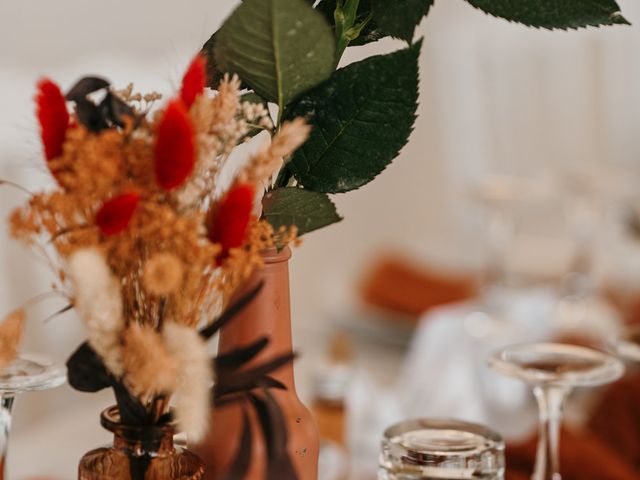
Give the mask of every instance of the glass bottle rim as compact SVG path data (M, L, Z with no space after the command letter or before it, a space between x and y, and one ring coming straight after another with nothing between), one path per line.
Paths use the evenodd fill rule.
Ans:
M107 430L117 435L127 438L133 438L141 440L150 440L159 439L168 435L173 435L175 430L175 425L173 421L169 421L152 425L132 425L123 423L121 419L118 406L114 405L109 407L102 411L100 419L101 425Z

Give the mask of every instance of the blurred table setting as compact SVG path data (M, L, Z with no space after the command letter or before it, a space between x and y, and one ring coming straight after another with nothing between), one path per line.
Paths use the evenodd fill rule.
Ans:
M491 471L480 478L522 480L545 470L547 475L533 480L559 480L551 471L560 469L563 480L632 480L640 477L640 138L637 132L640 106L640 57L628 54L640 45L639 28L561 32L530 29L481 14L466 1L429 2L429 18L416 27L416 37L426 35L418 61L420 95L411 139L377 182L350 195L331 187L332 232L318 231L292 250L290 298L295 374L291 389L310 410L320 434L319 480L401 480L437 477L440 459L465 479L461 464ZM138 4L117 0L96 10L76 0L62 0L57 4L0 1L0 215L4 220L25 197L51 183L35 141L37 126L31 114L33 83L45 71L69 87L81 72L105 74L120 88L136 78L136 90L174 95L187 63L237 6L196 0L186 8L178 3ZM62 384L61 366L87 336L81 319L51 287L51 276L41 259L10 241L10 225L0 222L0 318L17 305L28 305L30 321L24 323L24 351L39 351L52 360L21 371L33 384L13 386L9 373L0 380L0 442L9 445L6 469L10 480L66 480L78 477L78 462L89 449L112 442L115 436L100 427L100 412L115 403L109 391L86 396ZM347 49L334 69L408 47L396 37ZM241 171L241 159L258 152L257 143L238 144L239 154L227 155L229 178ZM619 0L626 17L640 23L640 3ZM268 179L287 189L303 186L289 174ZM435 477L393 476L406 465L415 476L433 472ZM464 441L481 443L466 459ZM62 15L77 31L49 21ZM213 340L205 352L212 356L221 353ZM176 436L176 447L188 444L185 435ZM265 101L260 104L267 116L275 112ZM317 5L352 3L323 1L306 2ZM291 457L305 460L304 448ZM267 378L281 388L281 379ZM452 451L441 454L448 441Z

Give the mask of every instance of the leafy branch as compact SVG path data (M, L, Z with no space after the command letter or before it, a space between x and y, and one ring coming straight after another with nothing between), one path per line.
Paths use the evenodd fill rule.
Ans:
M347 192L359 188L372 180L391 163L408 141L416 116L418 93L418 64L421 42L413 43L417 27L431 11L434 0L290 0L245 0L202 48L208 58L212 85L226 71L238 74L245 86L278 107L278 121L304 115L313 128L310 138L281 169L264 202L264 217L276 226L296 224L302 234L341 220L327 194ZM488 14L536 28L568 29L629 23L621 13L617 0L463 0ZM386 37L398 38L407 42L408 48L390 54L371 57L341 69L336 68L347 48L377 41Z

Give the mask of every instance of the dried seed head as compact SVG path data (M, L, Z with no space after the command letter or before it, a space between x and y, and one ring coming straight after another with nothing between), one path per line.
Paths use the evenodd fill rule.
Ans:
M22 336L25 314L23 310L17 310L8 315L0 324L0 368L3 368L17 357L18 347Z
M149 326L142 326L138 324L130 324L123 336L123 352L124 380L127 387L134 395L145 398L158 394L171 394L175 390L177 375L177 369L174 359L168 354L161 336L156 330Z
M158 296L166 296L176 292L181 285L184 275L184 267L182 262L176 255L169 253L160 253L151 257L146 263L144 269L143 280L145 288L152 294Z

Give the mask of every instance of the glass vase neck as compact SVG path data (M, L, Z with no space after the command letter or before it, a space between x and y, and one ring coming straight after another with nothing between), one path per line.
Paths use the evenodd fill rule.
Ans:
M157 425L134 426L123 424L117 407L113 406L103 411L101 415L101 425L106 429L114 434L113 448L121 450L125 450L127 454L137 457L148 455L154 456L171 454L174 450L173 440L174 430L173 426L169 423Z
M98 448L86 453L81 460L78 469L78 480L201 480L204 474L204 465L197 456L180 446L173 443L174 426L169 422L152 425L128 425L122 422L118 408L114 406L102 411L101 422L103 427L114 434L113 444Z

